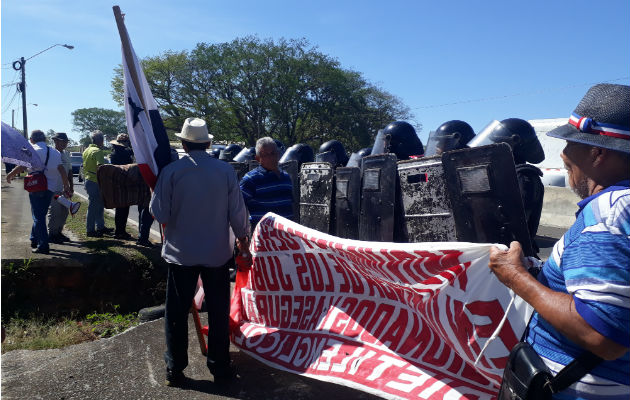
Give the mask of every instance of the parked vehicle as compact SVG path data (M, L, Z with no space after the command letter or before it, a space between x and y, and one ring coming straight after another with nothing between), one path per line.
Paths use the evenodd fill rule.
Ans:
M542 183L546 186L568 187L567 177L567 173L560 155L567 142L546 135L547 132L559 126L567 124L568 118L552 118L550 119L537 119L528 121L534 129L545 153L545 160L535 165L543 171Z
M70 155L71 162L72 168L72 172L73 176L78 176L82 165L83 165L83 161L81 153L77 152L71 152Z

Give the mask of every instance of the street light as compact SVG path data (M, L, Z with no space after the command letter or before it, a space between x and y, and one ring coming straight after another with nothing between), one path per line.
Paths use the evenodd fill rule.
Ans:
M75 47L67 44L55 44L27 58L21 57L20 60L14 61L12 65L14 70L19 71L21 70L21 75L22 79L21 82L17 84L18 92L19 90L22 94L23 124L23 133L26 138L28 134L27 131L27 117L26 98L25 69L25 65L26 61L31 59L57 46L61 46L71 50Z

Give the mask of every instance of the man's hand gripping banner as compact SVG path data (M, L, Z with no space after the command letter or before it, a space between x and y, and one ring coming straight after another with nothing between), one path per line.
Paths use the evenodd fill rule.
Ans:
M273 367L318 379L348 386L387 398L430 399L484 399L496 396L509 352L519 339L531 313L531 308L498 281L488 268L488 253L491 245L453 242L409 244L353 241L324 234L268 213L258 225L252 240L253 267L248 271L239 271L232 300L231 317L232 341L245 352Z

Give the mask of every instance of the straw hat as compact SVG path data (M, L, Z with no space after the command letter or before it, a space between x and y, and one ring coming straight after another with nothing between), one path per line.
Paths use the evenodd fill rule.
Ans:
M197 118L187 118L184 123L181 132L174 134L178 137L183 140L194 143L202 143L211 142L213 136L209 134L206 123L203 119Z
M630 154L630 86L615 84L599 84L590 88L576 108L569 119L568 124L559 127L547 133L548 136L589 145L618 151Z

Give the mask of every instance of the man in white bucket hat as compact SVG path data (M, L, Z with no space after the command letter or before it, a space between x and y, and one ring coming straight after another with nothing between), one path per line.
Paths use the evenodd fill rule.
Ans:
M188 316L199 275L202 279L206 299L209 325L207 363L216 383L223 383L232 377L232 371L230 367L228 326L229 314L229 273L227 264L233 254L233 244L230 238L230 226L238 239L237 243L241 255L248 257L248 222L247 213L233 166L212 157L206 152L212 140L204 120L197 118L187 118L178 136L186 153L182 158L167 165L160 173L151 200L150 209L156 220L165 225L162 256L168 263L167 293L165 310L166 362L166 385L179 387L185 379L183 372L188 363Z

